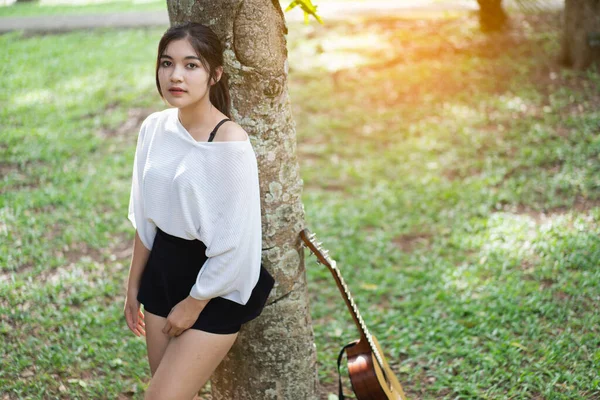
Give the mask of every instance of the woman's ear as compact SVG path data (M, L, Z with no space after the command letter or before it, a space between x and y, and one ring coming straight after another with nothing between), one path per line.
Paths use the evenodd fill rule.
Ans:
M219 67L217 67L215 71L216 75L215 79L214 80L213 84L216 84L221 78L223 71L223 67L221 66Z

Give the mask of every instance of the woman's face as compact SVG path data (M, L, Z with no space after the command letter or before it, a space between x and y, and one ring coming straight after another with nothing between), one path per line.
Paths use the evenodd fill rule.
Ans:
M180 109L196 105L204 99L209 102L208 93L209 95L208 81L209 77L194 49L186 39L181 39L170 42L161 56L159 60L158 78L162 94L166 101L172 106Z

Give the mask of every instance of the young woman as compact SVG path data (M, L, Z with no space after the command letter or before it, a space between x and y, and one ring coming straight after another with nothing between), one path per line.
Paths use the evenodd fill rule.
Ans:
M274 283L272 276L261 266L262 241L260 200L257 161L247 133L230 118L227 78L223 71L223 50L219 39L210 28L195 22L168 28L159 43L156 70L157 92L173 107L150 115L143 122L137 140L128 217L136 230L124 310L128 327L137 335L145 335L152 378L144 399L189 400L199 391L232 346L242 325L260 314Z

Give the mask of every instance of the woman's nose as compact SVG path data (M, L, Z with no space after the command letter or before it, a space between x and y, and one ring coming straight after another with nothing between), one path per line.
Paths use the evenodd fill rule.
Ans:
M170 80L173 82L178 82L182 80L182 74L178 66L173 67L173 71L170 77Z

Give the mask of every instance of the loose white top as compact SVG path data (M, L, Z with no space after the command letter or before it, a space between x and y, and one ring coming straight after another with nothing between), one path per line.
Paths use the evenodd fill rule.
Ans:
M262 245L260 196L257 162L250 140L240 141L197 142L179 121L177 107L150 114L143 122L139 133L134 161L128 218L136 229L144 246L151 250L157 227L171 235L190 240L197 239L205 243L207 259L202 267L190 292L191 297L202 300L222 297L241 304L246 304L259 277Z

